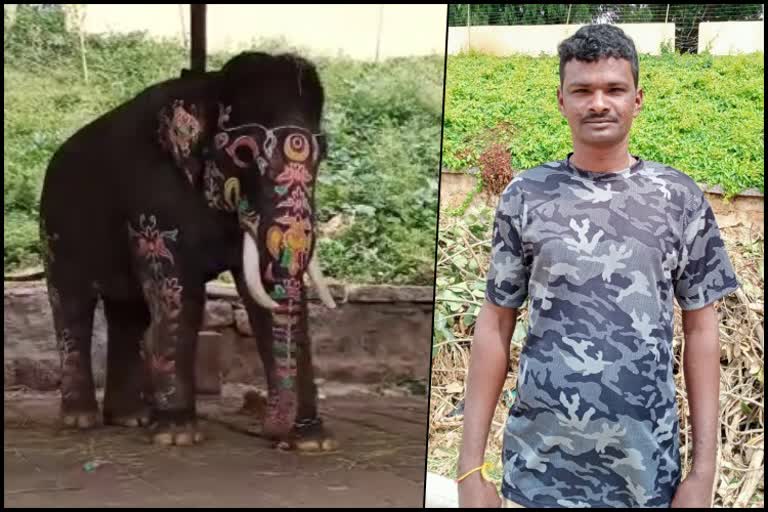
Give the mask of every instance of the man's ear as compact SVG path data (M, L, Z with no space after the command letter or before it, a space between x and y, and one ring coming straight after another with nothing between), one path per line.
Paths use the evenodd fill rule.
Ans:
M185 104L185 100L177 99L170 104L161 109L158 115L158 137L161 147L170 154L178 168L183 171L187 180L194 186L198 184L203 170L202 149L206 131L206 124L203 108L193 103Z
M561 113L561 114L565 115L564 110L563 98L562 87L558 86L556 90L557 101L558 103L558 108Z
M638 88L635 98L635 103L634 108L633 117L637 117L642 109L644 100L644 92L642 88Z

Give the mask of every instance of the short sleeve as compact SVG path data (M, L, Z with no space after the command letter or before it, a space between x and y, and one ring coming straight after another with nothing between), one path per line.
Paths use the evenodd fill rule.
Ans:
M740 285L737 279L724 244L712 208L702 193L701 196L694 199L695 204L691 211L684 229L680 256L674 284L675 295L681 308L686 311L702 308L735 291Z
M522 190L514 181L501 196L496 212L493 229L491 257L489 269L487 276L486 297L489 302L502 307L517 308L523 305L528 295L528 285L530 269L525 256L523 240L521 235L523 212Z

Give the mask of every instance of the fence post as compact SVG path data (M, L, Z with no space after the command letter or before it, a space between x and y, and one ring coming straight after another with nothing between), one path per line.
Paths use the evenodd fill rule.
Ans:
M69 28L77 31L78 35L82 69L84 82L87 84L89 83L89 77L86 53L84 26L86 17L87 4L65 4L64 7L65 14Z
M375 58L375 62L379 63L380 53L380 46L382 33L383 15L384 4L379 4L378 29L376 43Z
M568 25L569 24L571 12L572 4L568 4L568 10L567 14L566 25Z
M185 5L183 4L178 4L179 15L180 25L180 30L183 47L188 50L189 49L187 37L184 17L184 13Z
M471 4L467 4L467 52L471 51L471 46L470 37L471 29L470 31L471 23L470 14Z
M666 11L665 20L665 24L668 23L668 19L670 4L667 4Z

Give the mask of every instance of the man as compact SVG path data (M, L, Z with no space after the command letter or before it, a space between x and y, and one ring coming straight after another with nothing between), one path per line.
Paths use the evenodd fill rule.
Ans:
M505 507L711 507L718 434L719 364L718 318L712 303L739 288L711 208L695 182L678 170L628 153L630 125L642 108L643 92L638 87L638 60L633 42L615 25L587 25L559 45L560 67L559 108L572 130L573 150L565 160L545 164L518 175L503 192L495 218L491 264L488 276L486 301L477 320L468 377L463 440L458 466L459 486L460 506L501 506L496 488L475 469L482 465L490 422L507 373L510 342L520 306L529 298L528 336L520 357L516 400L509 412L504 435L502 492ZM693 469L682 482L672 352L674 299L682 308L685 340L684 369L693 433Z

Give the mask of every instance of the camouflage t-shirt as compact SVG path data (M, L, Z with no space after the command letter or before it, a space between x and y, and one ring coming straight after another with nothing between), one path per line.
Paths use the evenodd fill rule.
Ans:
M673 377L673 296L684 311L700 308L739 288L711 207L695 182L682 172L654 162L640 160L628 170L612 173L590 172L575 168L567 160L538 166L517 176L502 194L495 218L491 264L487 284L487 299L498 306L518 308L528 299L528 333L520 358L516 400L510 409L504 436L502 494L525 507L668 507L681 478L678 415Z

